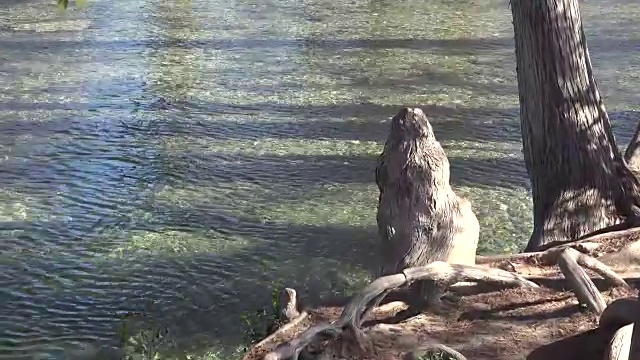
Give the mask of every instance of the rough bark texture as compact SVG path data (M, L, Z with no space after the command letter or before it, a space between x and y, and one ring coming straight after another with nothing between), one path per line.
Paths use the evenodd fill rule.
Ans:
M467 360L467 358L459 352L445 345L441 344L437 344L433 345L428 345L418 350L409 353L404 356L402 360L411 360L434 359L459 360Z
M616 331L609 344L606 351L605 355L604 360L628 360L637 359L630 356L630 348L631 340L633 329L633 325L630 324L620 328Z
M479 223L468 201L457 196L452 189L449 182L450 175L449 163L443 148L436 139L431 125L422 110L415 108L403 108L392 120L391 129L383 151L379 157L376 172L376 182L380 191L377 219L379 234L382 240L381 254L382 258L378 276L394 274L411 267L423 266L434 261L444 261L455 264L474 264L479 235ZM417 297L433 301L437 293L436 288L431 284L420 281L413 287Z
M624 160L615 143L608 117L593 76L577 0L512 0L511 5L513 16L521 113L521 126L525 162L531 181L534 206L534 229L525 251L535 251L547 242L575 239L602 228L616 224L637 216L639 183Z
M625 152L625 159L629 165L636 173L640 171L640 121L636 127L634 134Z
M576 296L580 303L585 304L588 308L590 310L600 315L605 310L606 306L605 300L593 282L582 268L578 264L575 255L574 256L568 251L564 251L558 258L558 265L568 281Z

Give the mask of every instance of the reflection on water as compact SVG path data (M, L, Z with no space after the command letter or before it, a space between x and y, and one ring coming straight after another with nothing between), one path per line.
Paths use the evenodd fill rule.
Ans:
M453 183L461 194L470 198L482 224L482 252L517 251L530 231L530 203L521 156L511 23L507 0L453 2L444 0L414 1L208 1L114 0L92 1L87 8L59 14L49 2L38 0L0 3L0 231L0 359L31 358L31 354L53 352L76 342L115 343L117 327L129 313L142 313L146 322L168 325L182 347L222 345L233 347L241 334L240 313L266 303L274 283L294 286L315 297L361 285L374 259L376 189L372 179L375 159L387 134L388 120L402 105L421 105L433 119L435 131L450 155ZM582 6L597 75L621 145L628 140L637 120L639 43L635 38L639 5L631 1L598 2L589 0Z

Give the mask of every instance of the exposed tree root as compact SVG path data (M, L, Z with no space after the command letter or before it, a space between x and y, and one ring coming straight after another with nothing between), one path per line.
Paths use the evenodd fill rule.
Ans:
M421 358L430 358L439 359L438 355L446 354L448 356L444 357L448 359L461 360L467 360L467 358L459 352L445 345L441 344L433 344L419 349L411 352L406 355L403 360L417 360Z
M619 328L633 323L638 315L639 308L636 298L632 297L620 298L610 303L601 315L599 319L599 326L604 327Z
M457 265L439 261L431 263L425 266L405 269L402 273L386 276L376 279L345 306L339 319L332 323L322 323L311 327L289 342L279 345L264 357L265 360L297 359L306 347L311 344L340 337L344 342L354 345L361 351L368 351L371 347L370 341L360 326L368 311L391 291L420 280L431 280L443 287L450 287L457 283L468 281L476 282L479 287L539 287L536 283L514 273L515 268L512 262L523 262L539 266L558 266L566 278L567 284L573 291L580 302L586 305L593 312L620 324L632 323L631 319L617 319L621 316L611 310L604 312L607 307L605 300L583 268L588 269L600 275L609 286L628 286L625 280L602 262L589 255L589 247L583 247L583 243L578 242L549 249L540 252L498 256L477 256L477 262L485 266ZM269 342L296 325L306 317L308 313L304 312L258 344L260 346ZM443 351L457 359L465 359L447 350L446 346L434 345L433 350ZM287 306L287 314L295 313L295 303ZM626 308L632 305L626 304ZM500 268L486 267L493 266Z
M476 256L476 264L487 264L496 263L507 261L526 262L541 265L553 266L555 263L548 263L544 260L551 260L554 258L546 256L550 250L553 252L565 248L572 248L582 253L595 257L601 256L602 254L621 251L625 248L631 246L633 243L640 242L640 227L617 231L609 232L581 238L577 240L550 243L543 246L540 251L505 255L483 256Z
M640 359L640 298L636 297L621 298L614 301L607 307L600 317L599 326L608 328L617 329L607 347L604 360L623 360Z
M538 285L515 274L497 269L488 269L478 266L458 265L437 261L421 267L406 269L402 273L381 277L375 280L348 303L345 307L339 319L332 323L322 323L309 328L296 338L278 346L264 357L265 360L279 360L290 359L297 360L301 352L309 345L314 342L336 338L346 331L352 334L357 347L363 350L368 348L366 335L359 327L363 316L371 306L372 301L377 301L381 295L388 293L392 290L419 280L432 280L440 284L449 285L462 281L470 281L498 283L507 287L538 287Z
M632 323L621 328L616 331L608 345L605 355L604 360L631 360L630 351L631 339L634 325Z
M584 236L576 240L561 241L548 243L540 247L540 251L544 251L553 248L564 246L580 246L580 244L591 243L601 244L602 246L616 250L618 250L623 246L614 246L640 240L640 227L634 227L620 230L602 232L604 229L598 231Z
M307 318L309 314L307 311L302 311L299 315L280 327L274 332L253 346L257 348L263 346L269 343L280 335L285 333L299 324L306 318Z
M264 346L296 326L308 317L309 313L305 310L299 311L299 305L296 290L289 288L284 288L280 294L278 302L279 312L278 316L280 321L286 321L286 323L277 328L273 333L266 337L253 346L257 348Z
M559 266L571 286L579 301L584 304L592 311L598 314L602 313L606 307L606 302L594 284L586 273L578 264L576 253L578 251L568 248L561 252L557 260Z
M604 310L607 305L593 282L586 273L580 266L590 270L598 274L611 286L628 286L625 280L617 274L610 268L595 258L579 251L574 247L578 247L575 243L572 246L564 245L539 252L494 256L477 256L476 261L480 264L491 265L504 267L505 262L509 264L513 267L512 261L517 262L524 262L544 266L551 266L558 265L567 280L568 284L573 290L580 302L587 305L590 310L600 315Z

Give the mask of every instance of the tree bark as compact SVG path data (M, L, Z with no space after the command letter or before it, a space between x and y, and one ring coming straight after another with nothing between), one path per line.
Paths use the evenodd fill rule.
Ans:
M624 155L627 162L632 169L636 171L640 171L640 121L636 127L633 137L628 145Z
M638 207L640 184L624 160L616 145L606 110L594 79L577 0L512 0L511 5L514 26L522 137L525 163L531 181L534 210L534 229L525 251L535 251L548 242L571 240L600 229L636 218L640 211Z

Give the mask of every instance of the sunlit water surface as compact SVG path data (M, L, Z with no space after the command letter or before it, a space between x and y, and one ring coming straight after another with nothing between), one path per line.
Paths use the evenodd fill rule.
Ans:
M522 160L510 10L506 0L346 1L91 0L86 8L59 13L51 1L5 1L0 4L0 305L0 359L31 359L34 354L53 354L79 343L118 344L118 327L129 314L141 314L143 325L167 326L182 349L216 346L233 347L242 341L241 314L266 304L275 285L289 285L312 297L351 291L363 283L374 260L376 191L372 173L392 116L403 105L423 105L450 157L455 190L471 199L482 226L481 252L512 252L521 249L531 229L531 207ZM637 1L581 1L595 71L621 145L626 144L639 117L640 46Z

